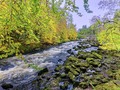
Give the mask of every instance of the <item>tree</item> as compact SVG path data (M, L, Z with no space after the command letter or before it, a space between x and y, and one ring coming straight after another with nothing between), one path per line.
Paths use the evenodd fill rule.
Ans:
M8 57L8 56L28 52L37 48L41 48L47 45L60 43L63 42L71 40L76 39L75 35L71 35L71 37L70 39L68 34L71 34L71 32L69 32L70 28L68 28L67 21L67 14L63 14L68 12L65 11L65 10L60 7L62 1L61 0L57 2L56 0L52 0L52 5L50 1L46 0L27 0L29 1L23 0L4 0L0 1L0 9L1 7L0 14L0 58ZM76 31L74 27L74 32L72 32L72 34L76 33ZM61 29L57 28L61 25ZM62 16L62 17L59 16L63 15ZM63 24L58 24L61 23Z

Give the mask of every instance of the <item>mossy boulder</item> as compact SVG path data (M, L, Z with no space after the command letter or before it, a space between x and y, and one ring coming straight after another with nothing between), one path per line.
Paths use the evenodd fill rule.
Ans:
M110 81L110 82L103 84L97 85L95 88L95 90L120 90L120 87L117 85L116 85L115 81Z
M74 56L71 56L66 60L70 62L76 62L80 60L78 58Z
M98 59L102 59L102 55L101 55L96 52L87 52L79 51L77 55L78 58L80 59L93 58Z
M92 52L92 53L94 56L94 58L102 59L102 55L99 54L95 52Z
M67 78L67 74L63 73L59 76L62 78Z
M103 82L101 83L105 83L109 81L109 79L108 78L104 78L100 80Z
M95 66L93 67L98 67L99 66L100 67L101 66L101 62L98 60L100 59L88 58L86 60L89 64Z
M106 73L109 77L113 77L114 75L112 71L113 70L107 70Z
M68 72L68 76L70 80L74 81L75 77L75 76L72 72Z
M95 61L90 63L91 64L95 67L100 67L101 65L102 64L98 61Z
M85 62L81 62L80 65L82 67L87 67L85 68L89 67L89 63Z
M90 83L91 85L95 86L100 84L102 83L98 80L94 79L95 80L91 80Z
M62 65L60 65L56 67L55 70L57 72L61 70L62 69Z
M94 61L94 58L86 58L86 60L89 64L89 62Z
M115 78L118 80L120 80L120 69L116 71Z
M78 85L82 88L85 89L89 86L89 83L87 82L82 82Z
M82 51L79 51L77 55L77 58L82 59L84 59L84 61L87 57L87 53Z
M70 66L76 71L80 73L80 68L76 66L76 63L74 66L74 64Z
M73 68L70 66L65 66L65 72L67 73L72 72L74 76L75 75L78 75L80 73L78 72Z

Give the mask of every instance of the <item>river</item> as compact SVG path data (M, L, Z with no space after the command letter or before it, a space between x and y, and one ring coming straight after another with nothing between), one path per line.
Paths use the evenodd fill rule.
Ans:
M0 70L1 68L0 73L0 83L1 85L0 90L7 88L4 86L8 86L9 88L13 88L10 90L38 90L34 88L32 88L32 87L28 85L27 88L25 85L30 83L35 80L36 80L37 75L38 75L36 70L28 66L30 64L37 65L35 66L44 68L46 67L50 70L48 71L52 71L55 67L55 66L59 64L63 64L63 63L70 54L66 52L70 49L72 49L74 53L78 53L73 49L72 48L78 45L80 41L70 41L72 42L67 42L62 44L58 46L55 46L46 50L40 51L36 52L38 53L23 55L23 56L25 59L25 61L17 58L16 57L12 57L2 60L1 61Z

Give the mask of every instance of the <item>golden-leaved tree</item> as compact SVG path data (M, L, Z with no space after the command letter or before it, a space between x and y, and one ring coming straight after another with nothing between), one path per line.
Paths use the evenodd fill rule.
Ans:
M101 47L101 48L109 50L120 50L120 11L119 10L117 11L116 12L114 16L113 20L104 22L105 23L103 27L102 25L102 27L99 34L96 36L98 36L98 40L102 46Z
M21 53L23 53L28 52L37 48L42 48L42 47L47 45L60 43L62 42L71 40L76 39L75 34L76 36L76 32L75 28L68 28L67 21L66 20L67 15L65 9L61 9L61 8L57 6L61 5L59 1L57 4L54 4L55 1L53 0L54 1L53 4L49 3L48 0L7 0L3 0L1 1L0 2L0 44L0 58L4 58L9 56L10 55L14 55L14 54L18 55ZM62 21L63 23L60 22Z

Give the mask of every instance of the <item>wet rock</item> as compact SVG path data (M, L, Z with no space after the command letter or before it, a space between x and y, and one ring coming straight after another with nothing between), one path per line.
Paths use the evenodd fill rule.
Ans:
M77 48L81 49L83 47L81 45L77 45Z
M69 82L61 82L59 83L60 89L65 90L67 89L68 83Z
M0 70L2 71L7 70L14 67L14 65L10 63L6 62L0 62Z
M101 72L102 70L102 69L98 67L99 68L95 68L96 73L97 72Z
M85 52L97 51L98 47L90 47L83 50Z
M76 51L80 49L78 47L74 47L72 48Z
M75 82L79 83L81 79L80 80L80 75L75 77Z
M73 90L73 85L71 83L69 86L68 84L67 90Z
M13 85L10 83L5 83L0 86L4 89L9 89L13 88Z
M90 70L90 69L86 71L89 73L94 73L96 71L92 70Z
M48 72L48 68L45 68L43 69L38 72L38 76L39 76Z
M73 54L74 54L72 50L73 49L70 49L66 51L68 52L68 53L72 55Z
M60 72L56 72L54 76L54 78L62 76L61 75L61 73Z
M60 86L64 86L64 82L60 82L59 85Z

